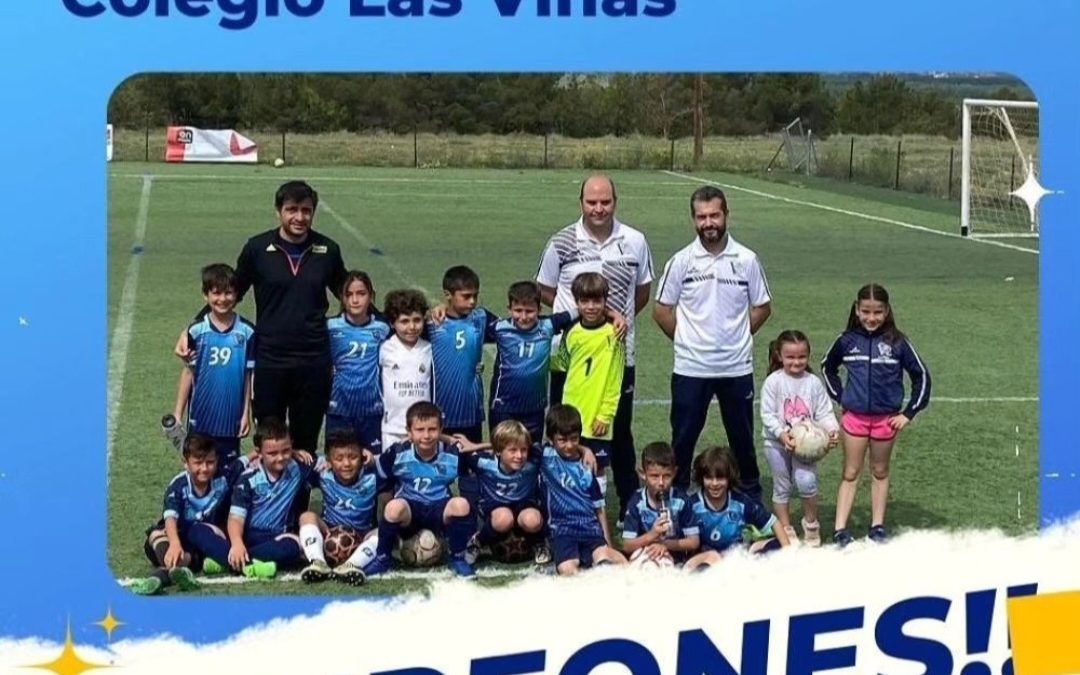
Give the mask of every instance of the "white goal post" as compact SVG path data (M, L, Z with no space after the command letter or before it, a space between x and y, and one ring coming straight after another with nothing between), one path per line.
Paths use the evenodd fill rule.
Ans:
M961 235L975 237L1039 237L1038 209L1029 210L1028 204L1015 193L1030 177L1037 178L1039 165L1038 103L1033 101L965 99L963 103L962 124Z

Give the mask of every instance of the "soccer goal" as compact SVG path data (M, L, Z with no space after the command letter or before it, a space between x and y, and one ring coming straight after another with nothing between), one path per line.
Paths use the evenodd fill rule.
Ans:
M1030 209L1025 201L1018 196L1018 191L1029 178L1037 179L1039 162L1038 143L1038 103L1031 101L965 99L963 103L962 134L961 235L976 237L1039 237L1038 208Z
M804 172L807 176L816 173L817 163L816 151L811 130L804 126L802 118L798 117L787 125L782 132L784 149L786 153L790 171L795 172Z
M797 117L781 131L782 141L765 169L766 172L771 172L782 152L785 154L789 170L794 173L804 173L809 176L815 174L817 169L817 158L815 144L812 132L808 126L804 126L802 119Z

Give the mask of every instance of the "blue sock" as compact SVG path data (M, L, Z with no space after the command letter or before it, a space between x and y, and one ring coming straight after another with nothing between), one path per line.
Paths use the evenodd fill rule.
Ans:
M451 516L447 527L448 541L451 556L455 557L459 557L463 555L466 547L471 536L475 531L475 520L471 514L466 516ZM380 532L380 545L382 544Z
M490 519L485 519L482 524L478 534L478 540L481 545L485 546L489 546L501 540L506 535L495 530L491 523Z
M231 546L226 538L218 535L212 527L203 523L195 523L189 528L187 536L189 541L194 549L202 553L207 557L212 559L225 568L229 568L228 555Z
M378 524L378 542L376 552L378 556L390 556L400 536L401 525L385 519Z
M251 560L257 560L265 562L274 562L280 565L287 565L297 560L302 556L303 552L299 544L292 538L274 539L263 542L248 549L248 553Z
M473 475L461 476L458 480L459 497L460 496L470 503L470 512L475 513L479 502L479 480L477 476Z

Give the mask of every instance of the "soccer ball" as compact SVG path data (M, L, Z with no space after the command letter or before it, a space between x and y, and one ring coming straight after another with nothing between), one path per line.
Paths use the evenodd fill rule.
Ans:
M429 530L424 529L408 539L402 540L398 552L399 559L406 565L414 567L429 567L438 564L441 560L443 552L442 543L436 535Z
M357 532L347 527L338 526L329 529L328 534L324 540L324 553L327 563L332 567L337 567L348 560L361 544L362 540Z
M274 160L273 164L275 168L281 168L285 166L285 160L279 157Z
M803 419L791 426L790 435L795 444L794 455L803 462L814 463L823 458L828 451L829 435L822 427L811 420Z
M645 549L641 548L634 552L630 557L629 562L631 567L637 569L653 569L670 568L674 567L674 561L669 554L654 560L645 555Z
M532 558L532 552L530 549L529 542L517 532L515 531L500 541L491 546L491 552L493 557L500 562L513 564L527 561Z

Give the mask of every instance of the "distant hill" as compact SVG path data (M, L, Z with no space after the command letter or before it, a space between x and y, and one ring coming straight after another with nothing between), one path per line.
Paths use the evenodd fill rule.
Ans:
M893 73L913 89L935 91L948 98L959 101L965 98L1007 98L1025 100L1034 100L1034 95L1024 82L1017 78L1006 74L994 73L964 73L933 72L929 73ZM847 73L836 75L823 75L822 77L831 93L839 94L860 80L865 80L879 73Z

